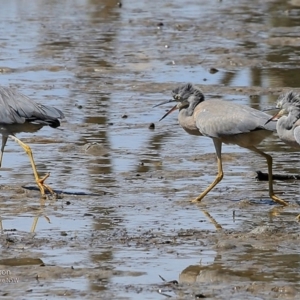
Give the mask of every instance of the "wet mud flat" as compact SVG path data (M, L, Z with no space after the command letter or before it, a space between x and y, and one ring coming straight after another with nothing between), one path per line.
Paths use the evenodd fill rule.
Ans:
M8 38L2 41L1 84L12 85L33 99L61 108L67 117L59 130L45 128L34 135L17 136L31 146L41 175L47 172L52 174L46 182L60 194L59 198L40 202L27 157L17 145L10 141L4 154L0 180L1 233L0 238L0 296L5 299L73 298L82 299L278 299L297 299L299 295L299 224L295 218L300 213L298 180L276 181L274 187L277 194L290 203L289 207L281 209L269 200L267 182L256 182L256 170L266 171L266 162L254 154L234 146L224 146L223 155L225 178L200 204L192 204L188 201L203 191L214 178L217 168L211 139L188 136L179 126L175 114L157 123L168 107L152 108L156 104L169 98L172 90L179 84L190 82L200 85L207 97L219 97L261 109L273 104L279 94L292 88L299 91L299 9L296 2L270 1L220 1L189 1L183 6L181 1L147 3L127 0L121 6L115 1L67 1L63 2L32 1L26 4L13 1L6 3L1 11L0 31ZM259 147L274 157L274 173L299 174L299 153L285 146L274 134ZM149 123L155 123L155 129L149 129Z
M1 237L2 257L10 257L0 261L3 278L11 281L1 285L2 296L10 298L19 298L21 289L25 298L46 296L53 297L82 297L90 299L100 294L103 299L117 296L121 299L131 299L142 295L147 299L158 298L160 293L177 298L187 299L199 295L209 298L229 297L235 299L242 297L251 298L258 294L264 299L272 298L295 299L298 293L299 272L298 267L299 255L298 251L299 243L298 223L294 219L294 211L287 211L278 215L274 212L264 209L256 210L259 206L243 202L238 205L229 205L228 214L212 208L212 213L202 208L196 208L181 202L153 206L149 203L131 202L127 205L119 203L117 213L114 206L94 210L91 201L84 197L80 199L65 197L63 201L57 201L52 207L46 206L44 213L50 215L51 225L43 215L40 216L36 234L7 225ZM23 213L23 220L15 217L12 224L30 224L33 220L32 207L27 214ZM239 229L219 229L216 220L228 222L222 227L235 228L240 223ZM235 211L235 220L229 224L229 212ZM88 225L92 219L98 226L91 229ZM163 218L167 210L171 214L169 218ZM71 202L68 206L63 203L67 200ZM132 221L132 215L140 216ZM218 201L213 201L212 205L217 206ZM177 282L163 282L159 275L167 281ZM74 231L74 222L78 230ZM186 214L193 220L186 219ZM215 216L214 222L210 216ZM60 220L65 222L60 226Z
M244 173L243 180L254 190L256 185L260 185L248 198L242 185L234 188L225 186L217 188L205 202L198 205L189 203L189 193L197 194L198 185L187 185L184 178L194 181L199 180L196 170L184 170L175 176L173 172L152 171L151 175L133 172L120 173L117 178L120 186L102 194L82 195L61 194L61 199L49 201L40 207L36 190L21 189L18 185L1 189L5 195L1 200L7 206L2 218L1 253L1 269L4 279L9 279L10 283L2 283L1 289L2 295L8 298L19 298L21 289L25 298L47 296L51 298L62 297L92 298L100 295L104 299L115 297L122 299L134 299L142 296L146 299L165 297L188 299L192 297L225 298L239 299L243 297L250 299L259 295L264 299L274 298L293 299L298 296L299 226L295 219L298 209L296 205L281 210L265 198L265 182L254 183L253 173L228 172L227 182L234 182ZM206 164L210 164L210 155L206 155ZM31 232L35 221L37 221L35 232ZM240 154L233 158L240 162ZM112 191L126 191L126 195ZM232 158L227 160L225 155L225 167ZM173 180L179 181L175 189ZM150 194L155 189L156 195ZM167 159L168 164L173 163Z

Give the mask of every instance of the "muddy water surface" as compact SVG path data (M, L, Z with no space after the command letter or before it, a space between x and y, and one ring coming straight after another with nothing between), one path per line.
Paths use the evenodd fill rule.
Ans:
M41 204L27 156L10 140L5 150L1 175L0 296L9 299L61 298L96 299L192 299L204 297L211 299L296 299L299 295L299 224L294 220L299 211L299 185L297 181L275 182L275 192L293 205L283 210L278 208L269 200L267 183L255 181L255 170L267 171L265 160L235 146L223 146L225 178L199 205L190 204L188 200L197 195L213 180L217 170L212 140L189 136L179 127L175 113L161 122L157 122L168 107L151 108L156 104L169 98L174 87L185 82L198 83L208 97L215 96L261 109L272 105L281 92L300 86L299 42L300 4L296 1L223 1L140 1L124 0L121 5L116 1L43 1L2 1L0 13L0 76L2 85L11 85L37 101L58 107L67 115L60 129L45 128L33 135L19 134L19 138L31 145L40 173L51 172L48 182L61 196ZM274 156L274 173L299 174L299 153L285 146L274 134L259 147ZM151 122L155 123L154 131L148 128Z

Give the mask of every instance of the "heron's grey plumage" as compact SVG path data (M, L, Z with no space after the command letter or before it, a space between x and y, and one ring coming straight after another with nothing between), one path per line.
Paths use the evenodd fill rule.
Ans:
M195 132L190 134L208 136L208 137L221 139L225 144L237 144L243 147L257 145L274 131L276 131L276 122L271 122L265 125L264 124L270 119L270 115L247 106L218 99L212 99L206 100L200 88L190 84L186 84L173 90L173 97L180 99L188 103L187 107L180 109L178 117L179 122L184 129L194 127ZM193 118L187 123L189 117ZM242 139L240 135L244 136Z
M265 157L267 161L269 174L269 195L274 201L283 205L287 205L287 203L276 196L273 191L272 172L272 157L255 147L276 130L276 121L270 122L270 115L247 106L219 99L212 99L206 100L200 88L188 83L174 89L172 93L174 99L178 104L165 114L162 119L170 113L177 107L179 109L178 120L183 129L190 134L208 136L213 140L217 156L218 166L218 175L207 189L197 197L193 201L201 201L204 196L217 184L222 180L223 176L221 152L222 147L222 143L231 144L235 144L253 151ZM167 103L163 102L156 106Z
M286 93L279 96L276 107L282 110L278 113L282 115L277 122L277 132L279 137L282 141L288 145L292 146L292 147L300 149L300 95L292 91ZM289 115L283 115L287 113Z
M1 167L4 149L9 136L18 143L26 152L29 156L32 166L35 178L37 183L40 188L42 195L44 195L44 186L51 192L54 193L48 186L44 184L44 180L50 175L46 175L44 178L40 179L37 173L35 165L30 147L25 144L15 137L15 134L22 132L36 132L44 126L49 126L55 128L60 126L60 119L64 119L64 114L58 109L37 103L14 89L9 87L0 87L0 132L2 135L2 141L0 153L0 167Z
M58 127L60 124L59 119L62 119L64 116L62 112L56 108L39 104L33 101L24 95L12 88L6 87L0 87L0 124L24 124L25 122L29 122L37 124L48 125L52 127Z

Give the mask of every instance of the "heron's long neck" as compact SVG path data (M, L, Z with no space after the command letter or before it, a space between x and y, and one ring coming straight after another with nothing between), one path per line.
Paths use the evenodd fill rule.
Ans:
M293 126L297 120L293 117L289 115L290 116L284 116L280 118L277 122L276 129L277 127L277 133L281 140L287 144L294 147L297 146L299 146L295 140L294 134L293 129L294 131L294 126Z
M190 134L195 135L201 135L198 128L196 127L196 123L193 114L186 108L184 108L180 110L178 116L178 120L183 129Z
M288 130L292 130L292 129L294 125L300 117L299 112L295 110L289 113L288 116L284 116L279 119L277 123L281 125L280 127L281 127L288 131Z

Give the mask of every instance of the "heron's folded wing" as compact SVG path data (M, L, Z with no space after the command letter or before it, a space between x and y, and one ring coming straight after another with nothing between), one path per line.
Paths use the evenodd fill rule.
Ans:
M21 94L14 89L6 87L0 87L0 123L4 124L23 123L26 121L39 121L44 122L48 124L54 122L58 119L64 118L63 113L58 109L40 104L33 101L29 98L22 94Z
M276 126L273 121L269 128L264 127L264 125L271 116L265 113L247 106L217 99L215 100L208 100L201 103L197 112L195 115L197 127L202 134L211 137L221 137L227 135L234 135L264 129L274 131Z

